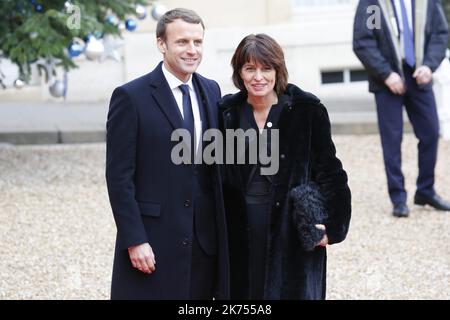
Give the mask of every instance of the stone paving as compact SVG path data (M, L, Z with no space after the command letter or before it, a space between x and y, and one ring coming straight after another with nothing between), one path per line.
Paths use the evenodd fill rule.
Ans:
M84 144L21 146L0 145L0 299L108 299L114 246L115 227L107 196L104 174L105 146L100 144ZM386 183L378 135L334 136L339 157L348 173L352 195L353 211L350 232L345 242L328 247L328 299L450 299L450 214L413 206L412 201L417 170L417 139L406 133L403 145L403 164L409 196L410 217L406 219L393 218L391 214L392 208L387 196ZM450 199L450 141L441 141L436 172L436 189L445 199Z

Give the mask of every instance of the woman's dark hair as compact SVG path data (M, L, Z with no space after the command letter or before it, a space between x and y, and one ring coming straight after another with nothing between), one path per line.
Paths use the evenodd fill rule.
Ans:
M233 70L232 80L235 86L242 91L247 92L240 74L240 72L245 63L250 62L258 62L265 66L269 66L275 69L276 73L275 92L279 95L283 94L286 89L288 81L288 72L285 63L284 54L280 45L271 37L265 34L252 34L245 37L239 44L232 58L231 63Z

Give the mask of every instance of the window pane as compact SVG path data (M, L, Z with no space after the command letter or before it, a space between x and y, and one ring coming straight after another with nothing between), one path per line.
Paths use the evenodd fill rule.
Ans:
M344 79L343 71L323 72L324 71L321 72L322 84L337 83L341 83L345 80Z
M362 69L360 70L350 70L350 81L353 82L362 81L366 81L368 80L368 76L366 71Z

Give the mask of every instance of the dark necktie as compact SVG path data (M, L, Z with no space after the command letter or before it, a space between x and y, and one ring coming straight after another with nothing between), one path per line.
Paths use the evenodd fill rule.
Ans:
M194 139L194 132L195 128L194 123L194 118L192 108L191 100L189 92L189 86L187 85L180 85L179 87L183 95L182 100L183 110L184 124L184 128L185 128L190 132L191 136L192 145L195 146Z
M400 2L402 18L403 37L405 54L405 61L410 67L414 67L415 63L414 40L413 35L409 27L407 11L404 2L404 0L399 0Z

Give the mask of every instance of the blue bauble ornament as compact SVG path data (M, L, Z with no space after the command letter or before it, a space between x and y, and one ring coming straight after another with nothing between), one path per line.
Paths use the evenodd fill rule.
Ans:
M43 10L43 8L41 4L35 4L35 5L34 7L36 12L42 12Z
M80 42L82 41L74 41L69 45L68 50L69 56L72 58L76 57L82 54L85 48L85 46Z
M125 23L126 29L129 31L134 31L136 29L137 25L136 21L133 19L127 19Z

